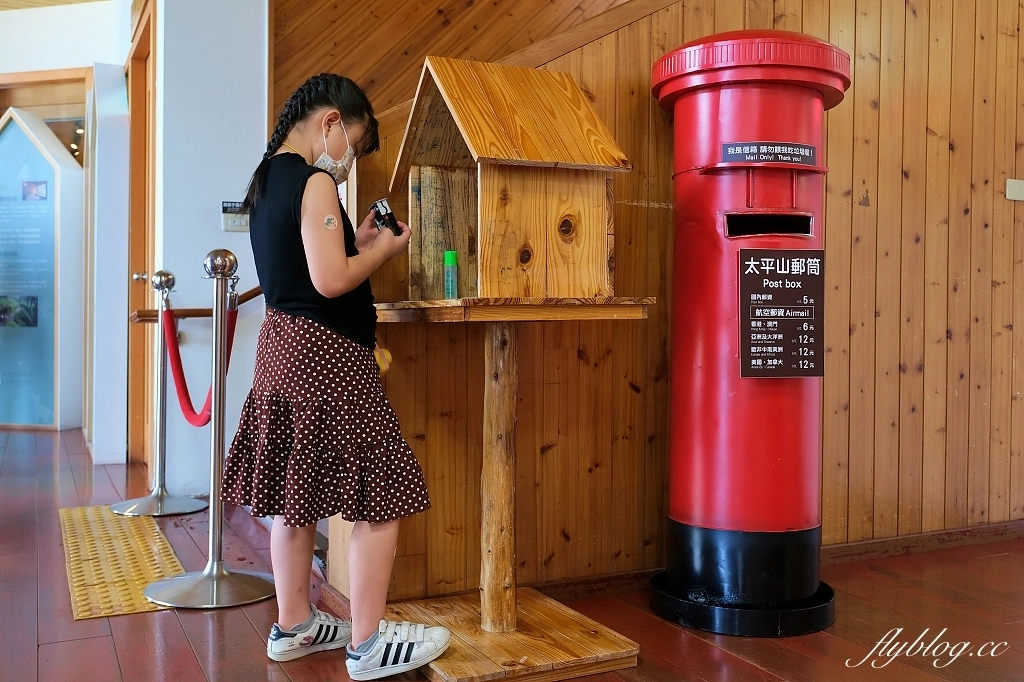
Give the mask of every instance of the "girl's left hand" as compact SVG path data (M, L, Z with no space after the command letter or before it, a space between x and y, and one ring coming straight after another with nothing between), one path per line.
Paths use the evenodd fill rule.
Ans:
M379 233L374 220L375 210L371 210L367 216L355 232L355 245L357 250L362 253L373 244Z

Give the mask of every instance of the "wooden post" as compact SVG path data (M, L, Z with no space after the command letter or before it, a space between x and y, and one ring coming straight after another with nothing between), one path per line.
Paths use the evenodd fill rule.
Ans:
M485 379L483 441L484 446L481 488L482 504L481 559L481 609L483 630L490 632L507 632L516 630L515 489L515 450L516 408L518 385L517 350L514 322L495 322L488 325L485 353Z

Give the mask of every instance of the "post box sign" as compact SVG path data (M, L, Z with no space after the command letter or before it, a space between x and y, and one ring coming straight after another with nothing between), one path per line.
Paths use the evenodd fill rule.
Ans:
M731 142L722 144L722 163L740 162L786 163L802 165L816 166L816 146L790 142L774 142L754 141L752 142Z
M739 261L740 303L739 308L741 377L792 377L823 376L824 362L824 251L818 250L741 249Z

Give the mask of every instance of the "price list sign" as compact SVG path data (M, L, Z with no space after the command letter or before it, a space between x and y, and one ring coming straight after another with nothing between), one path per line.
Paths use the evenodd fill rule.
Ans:
M741 377L790 377L823 376L824 362L823 318L824 286L824 251L818 250L741 249L739 260L740 299L739 304Z

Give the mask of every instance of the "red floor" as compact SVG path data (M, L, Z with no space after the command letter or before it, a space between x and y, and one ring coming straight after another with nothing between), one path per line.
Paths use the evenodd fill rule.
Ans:
M672 625L649 613L646 592L570 600L569 605L640 643L640 665L633 669L584 679L603 682L632 682L786 680L817 682L844 680L926 681L1024 681L1024 539L916 555L827 567L824 577L837 591L837 621L828 631L804 637L764 640L709 635ZM57 510L62 507L108 503L145 494L145 473L120 465L92 466L80 433L0 433L0 608L5 642L0 651L0 681L22 682L191 681L231 682L257 680L292 681L347 680L343 653L328 652L280 665L265 657L265 637L276 614L273 600L237 609L214 611L172 611L79 621L72 620ZM927 627L931 636L948 627L942 642L1009 643L998 656L899 657L883 668L870 668L871 660L853 668L886 632L895 627L904 627L902 641L913 640ZM158 520L186 570L197 570L205 565L206 515ZM235 565L268 570L269 552L263 535L240 523L225 529L225 556Z

